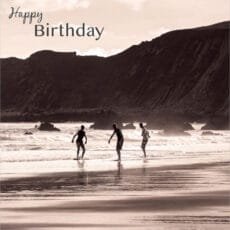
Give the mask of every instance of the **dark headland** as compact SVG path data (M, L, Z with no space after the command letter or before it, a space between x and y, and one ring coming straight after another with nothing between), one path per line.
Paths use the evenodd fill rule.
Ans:
M1 121L36 121L41 120L56 121L100 121L106 119L110 121L117 120L129 122L142 120L147 122L154 127L161 123L170 122L182 122L199 121L208 122L213 125L218 124L224 128L228 127L229 93L229 31L230 21L199 28L173 31L162 35L150 41L133 46L121 53L107 58L92 56L79 56L74 53L66 53L50 51L40 51L33 54L28 59L8 58L1 59Z

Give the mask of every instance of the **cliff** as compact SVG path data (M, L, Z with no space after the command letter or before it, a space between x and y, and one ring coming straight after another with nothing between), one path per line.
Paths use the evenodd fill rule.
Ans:
M102 109L108 108L124 115L129 111L136 111L146 117L150 114L170 116L181 116L187 119L207 119L217 116L228 117L229 99L229 22L222 23L200 28L172 31L150 41L133 46L121 53L107 58L92 56L79 56L74 53L64 53L49 51L41 51L33 54L25 60L14 58L1 59L1 103L2 119L4 120L4 114L10 113L19 115L26 114L28 118L35 114L54 113L61 113L64 120L72 119L74 113L81 110Z

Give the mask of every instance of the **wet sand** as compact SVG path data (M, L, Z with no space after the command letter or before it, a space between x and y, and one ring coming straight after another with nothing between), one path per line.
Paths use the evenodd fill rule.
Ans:
M85 171L83 162L79 162L80 171L73 172L40 174L28 177L7 178L1 181L1 229L23 230L34 229L137 229L215 229L229 229L230 225L230 162L222 162L152 167L147 167L144 162L140 168L126 169L123 163L115 163L117 170L98 172Z

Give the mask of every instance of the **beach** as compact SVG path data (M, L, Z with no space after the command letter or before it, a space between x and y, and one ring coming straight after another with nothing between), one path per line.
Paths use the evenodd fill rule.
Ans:
M72 160L76 155L76 150L74 145L70 143L73 133L81 125L77 123L55 124L61 129L61 133L35 132L30 136L24 135L24 131L35 125L29 123L9 124L0 125L0 136L3 146L1 153L1 229L120 229L230 229L230 152L229 145L230 131L212 131L220 135L201 136L202 130L190 131L191 136L178 137L174 136L166 137L160 135L160 131L150 130L151 138L147 147L147 159L143 159L140 147L140 130L124 130L125 141L121 162L116 162L115 145L115 140L108 146L107 141L112 131L89 130L87 125L88 142L85 160L76 161Z

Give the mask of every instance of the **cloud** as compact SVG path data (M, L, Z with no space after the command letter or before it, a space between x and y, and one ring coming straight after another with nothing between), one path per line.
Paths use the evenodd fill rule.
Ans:
M90 1L88 0L57 0L58 6L62 9L63 7L68 9L79 8L88 8L90 5Z
M45 11L56 11L65 9L70 10L77 8L88 8L90 5L90 0L16 0L12 1L6 0L2 0L2 7L3 11L9 11L9 8L12 7L16 7L20 6L22 10L31 10L36 11L40 10Z
M127 5L131 6L131 7L134 11L138 11L141 10L142 6L147 0L114 0L117 1L121 3L127 4Z
M87 50L82 51L80 50L76 50L76 54L78 55L85 56L92 56L96 55L97 56L106 57L111 56L117 54L121 52L121 49L116 49L106 50L100 47L94 47L96 48L92 48Z

